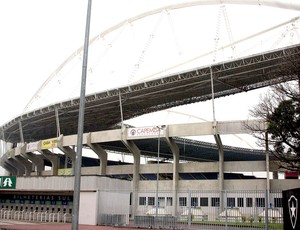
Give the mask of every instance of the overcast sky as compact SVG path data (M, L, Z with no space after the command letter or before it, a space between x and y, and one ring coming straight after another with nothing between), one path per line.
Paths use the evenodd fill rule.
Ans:
M1 104L0 125L22 112L26 104L42 84L57 67L73 52L78 48L83 45L85 28L87 5L87 0L21 0L11 0L7 1L0 1L0 27L1 31L0 42L1 83L0 98ZM100 1L94 0L92 5L93 9L92 16L91 37L97 34L120 21L147 10L158 5L170 2L179 2L177 1L159 1L159 4L152 1L138 0L114 0Z
M0 27L1 31L0 42L0 78L1 82L0 99L1 104L0 125L21 114L24 108L31 98L43 83L62 62L73 52L78 48L83 45L84 37L87 4L87 0L10 0L8 1L0 1ZM143 0L94 0L92 6L92 20L90 37L100 33L100 32L121 21L134 16L143 12L163 6L183 2L176 0L161 0L157 1ZM259 22L259 25L254 23L251 28L243 28L249 30L254 30L263 24L272 22L275 23L300 13L296 11L288 11L281 9L274 9L272 18L268 15L264 20ZM233 111L221 101L219 104L219 111ZM237 112L232 112L225 116L217 115L219 119L230 117L236 119ZM238 10L235 14L236 17L249 13L244 6L244 12ZM203 24L209 24L215 30L216 25L208 20ZM186 27L195 27L194 30L201 30L201 27L190 24ZM258 100L257 95L255 99L250 96L252 104ZM252 14L252 20L255 20L256 15ZM237 24L242 22L235 20L233 23ZM259 9L259 13L263 15L263 10ZM234 108L237 102L233 100ZM204 120L212 118L210 117L205 117ZM241 102L240 107L246 103ZM237 36L236 31L232 32ZM277 13L282 11L282 15ZM184 20L185 14L181 19ZM235 15L228 15L232 17Z

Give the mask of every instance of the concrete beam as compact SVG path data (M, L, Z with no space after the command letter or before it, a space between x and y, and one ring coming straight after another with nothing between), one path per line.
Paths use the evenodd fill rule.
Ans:
M234 134L250 134L251 132L249 128L250 127L262 128L265 127L265 123L259 120L241 120L237 121L219 121L215 123L213 122L207 122L195 123L183 124L169 125L168 127L169 131L169 135L170 137L181 136L191 136L212 135L217 134L221 135ZM215 124L215 128L214 130L214 126Z

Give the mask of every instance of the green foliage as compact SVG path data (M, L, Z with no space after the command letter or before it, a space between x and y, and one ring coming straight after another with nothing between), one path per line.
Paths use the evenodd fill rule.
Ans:
M267 117L268 126L267 131L270 135L270 141L273 146L273 155L283 162L287 164L289 169L293 170L300 171L299 165L300 161L300 108L299 97L293 97L293 98L286 100L281 101L272 113L268 114Z

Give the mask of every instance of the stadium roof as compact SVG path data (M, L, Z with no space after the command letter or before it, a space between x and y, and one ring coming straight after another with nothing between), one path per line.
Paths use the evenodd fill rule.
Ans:
M213 77L215 98L255 89L294 79L297 72L291 72L287 74L282 71L285 66L290 65L290 58L299 62L300 45L297 45L277 50L259 54L231 61L194 69L153 80L139 83L116 89L101 92L86 96L84 130L84 132L90 132L111 129L118 126L121 121L120 103L122 106L122 112L124 120L139 116L145 114L166 109L171 107L203 101L211 99L211 76ZM60 133L64 135L71 135L77 133L79 104L79 97L75 99L64 101L23 114L19 116L0 127L2 131L1 139L13 143L22 142L22 135L24 142L30 142L58 136L56 113L59 119Z

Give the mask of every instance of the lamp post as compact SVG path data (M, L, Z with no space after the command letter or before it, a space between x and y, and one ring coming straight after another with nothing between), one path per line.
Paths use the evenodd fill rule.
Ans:
M88 0L86 27L84 43L83 63L82 68L81 88L80 95L80 100L78 120L78 128L77 149L75 166L74 181L74 195L73 199L72 218L72 230L78 230L79 220L80 195L81 177L82 152L83 131L84 125L85 98L86 83L87 65L88 56L89 36L90 26L91 8L92 0Z
M156 185L156 218L158 215L158 209L159 203L158 198L159 182L159 167L160 151L160 139L161 129L162 131L165 127L165 125L161 125L163 126L156 126L156 127L158 130L158 140L157 157L157 168Z

